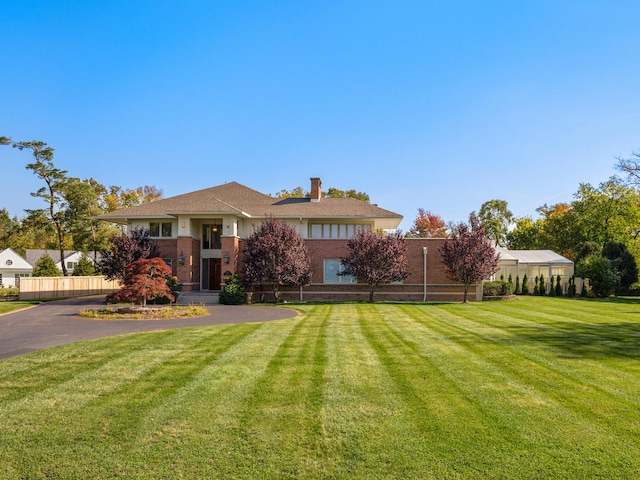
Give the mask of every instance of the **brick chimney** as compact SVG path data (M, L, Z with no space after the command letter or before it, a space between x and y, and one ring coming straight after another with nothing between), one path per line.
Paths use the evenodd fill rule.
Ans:
M311 182L311 192L310 190L311 198L311 202L319 202L321 198L322 194L321 186L322 184L321 179L316 177L317 178L310 178Z

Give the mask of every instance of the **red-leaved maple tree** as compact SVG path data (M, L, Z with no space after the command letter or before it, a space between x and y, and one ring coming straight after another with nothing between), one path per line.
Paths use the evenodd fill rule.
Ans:
M304 240L298 233L294 227L273 218L268 218L245 240L244 255L244 280L251 285L268 285L272 288L276 302L281 301L281 294L280 287L284 285L297 286L307 286L311 280L311 260Z
M346 243L349 251L346 257L341 259L341 263L344 268L342 275L352 275L367 283L369 287L369 301L373 302L375 290L380 285L403 280L408 276L408 262L406 254L406 242L400 233L386 235L382 233L364 229L359 231Z
M151 258L149 259L140 259L130 264L126 267L126 271L123 288L113 294L111 298L117 302L134 302L146 306L147 300L153 300L160 296L165 296L174 302L174 298L168 285L166 279L171 276L171 269L161 258Z
M470 218L470 224L461 223L452 230L451 235L439 249L448 275L452 280L462 282L464 286L464 297L463 302L467 303L467 295L469 286L488 278L496 272L500 255L496 252L492 242L486 235L477 217L473 214Z

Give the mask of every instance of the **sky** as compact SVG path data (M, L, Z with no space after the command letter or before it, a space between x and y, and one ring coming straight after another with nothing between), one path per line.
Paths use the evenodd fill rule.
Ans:
M234 181L265 193L310 186L309 177L321 177L325 191L330 187L367 192L374 204L405 216L400 228L407 231L421 207L439 215L448 223L464 221L487 200L504 199L516 217L537 217L538 206L571 201L581 182L597 185L617 173L615 159L640 151L640 2L623 0L419 1L408 0L274 1L111 0L107 2L44 0L0 0L0 93L0 134L18 141L41 140L55 149L54 163L70 175L128 188L153 184L167 197ZM25 166L32 158L30 153L0 146L0 206L21 217L24 209L44 207L43 201L29 195L43 185Z

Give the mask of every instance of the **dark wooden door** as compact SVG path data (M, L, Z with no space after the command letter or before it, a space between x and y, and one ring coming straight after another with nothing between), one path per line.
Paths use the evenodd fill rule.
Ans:
M221 286L221 282L222 272L221 259L215 259L213 258L209 260L209 290L220 290Z

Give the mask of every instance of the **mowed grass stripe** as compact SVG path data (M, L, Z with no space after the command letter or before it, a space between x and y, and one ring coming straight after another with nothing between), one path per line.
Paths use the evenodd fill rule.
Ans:
M256 324L235 328L227 327L204 330L196 329L181 329L162 333L134 334L131 338L115 337L89 343L107 348L125 339L128 344L134 338L140 348L129 348L129 355L107 362L90 375L82 370L68 382L56 385L27 399L10 403L11 409L1 408L0 415L4 428L0 435L0 452L12 450L18 468L29 470L31 463L56 464L58 468L65 467L58 458L63 457L69 469L75 469L85 456L100 459L93 465L88 465L85 473L89 476L113 470L115 461L120 464L119 456L126 457L132 449L131 443L139 434L140 424L145 417L144 413L154 405L164 403L216 357L260 327ZM200 351L206 354L201 358L194 358ZM102 448L106 447L103 455L96 455ZM23 446L22 455L16 455L20 450ZM74 348L68 345L59 349Z
M592 332L587 335L573 334L573 330L582 332L582 324L580 320L567 317L562 321L542 324L530 319L523 319L519 311L517 317L509 315L516 313L511 310L501 308L499 312L483 317L478 316L473 308L456 310L456 318L451 317L449 325L460 330L464 336L474 337L477 344L481 345L486 341L504 346L506 350L492 353L493 358L499 361L499 356L511 352L519 352L522 356L566 378L582 384L587 384L610 395L619 396L622 401L635 405L640 401L640 392L637 387L640 372L638 362L630 361L628 354L620 355L616 340L605 333ZM562 324L560 328L555 327L557 323Z
M346 471L355 478L388 478L385 472L393 470L399 478L415 478L416 472L424 472L429 446L420 436L420 432L413 422L411 413L402 395L397 394L395 382L386 372L377 353L367 342L361 324L370 313L352 305L341 305L334 310L327 332L327 356L328 360L323 415L326 472L321 478L340 478Z
M243 437L246 409L250 407L256 387L267 370L273 358L301 319L297 318L286 321L278 321L256 324L259 328L236 343L211 362L175 395L158 407L147 412L140 428L137 440L129 446L137 453L130 458L130 469L136 478L157 478L167 474L164 469L168 463L172 466L171 473L189 478L234 478L252 467L252 461L244 456L238 446L238 439Z
M455 344L453 348L447 348L447 358L442 367L453 373L467 395L502 428L507 428L514 433L513 440L526 450L530 449L543 456L535 464L546 464L545 455L556 457L564 454L560 447L567 437L580 439L566 455L566 460L571 461L575 456L575 447L584 450L585 458L596 457L593 453L607 449L612 455L598 468L608 468L614 472L617 461L632 464L637 461L640 452L634 439L639 434L636 421L619 423L627 415L637 416L637 405L620 406L619 402L588 384L565 378L548 370L547 365L524 359L517 350L509 350L456 326L465 320L450 311L441 311L437 313L438 321L421 322L425 329L429 329L430 336L438 329L443 333L437 344L442 353L447 343ZM401 322L395 322L394 326L414 344L420 345L420 336L415 336L414 328L409 328ZM549 430L546 425L563 425L563 434L559 443L554 432ZM466 312L470 310L451 307L458 312ZM458 363L467 369L456 369ZM585 463L584 468L592 468L591 464ZM418 310L413 310L415 316L419 316ZM475 379L483 379L481 384Z
M378 306L376 317L369 315L360 322L367 340L376 351L382 366L394 381L396 391L403 396L413 423L419 430L424 451L423 456L434 469L429 472L436 478L454 478L485 477L498 467L506 469L513 463L516 470L519 463L518 452L512 448L508 427L496 428L495 422L488 417L482 404L476 401L469 392L469 386L458 382L457 372L463 369L445 358L452 354L446 351L451 348L456 349L455 345L438 345L443 339L436 333L430 338L428 333L420 335L419 344L396 330L396 324L401 323L420 331L420 326L402 314L396 306ZM433 353L427 355L424 350Z
M309 472L317 476L318 463L312 460L322 456L320 412L323 404L323 388L326 364L325 341L327 323L331 310L323 312L320 307L302 316L273 354L261 375L256 380L251 391L241 408L237 435L230 446L243 467L234 471L220 472L226 475L259 476L270 475L274 478L301 478ZM301 463L300 459L310 459Z

